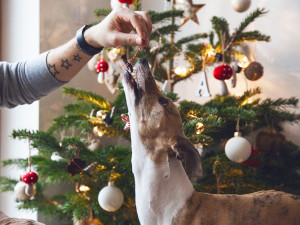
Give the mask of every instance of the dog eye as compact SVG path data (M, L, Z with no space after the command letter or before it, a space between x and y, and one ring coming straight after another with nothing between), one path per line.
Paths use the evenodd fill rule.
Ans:
M161 105L166 106L168 105L168 99L167 99L163 97L159 97L159 99L158 100Z

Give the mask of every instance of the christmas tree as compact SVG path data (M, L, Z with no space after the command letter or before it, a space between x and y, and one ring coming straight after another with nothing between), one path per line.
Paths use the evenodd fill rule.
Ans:
M27 184L20 189L15 189L18 180L1 176L1 191L14 191L18 193L19 208L34 210L65 219L60 224L71 224L74 219L79 224L86 222L90 224L139 224L136 213L134 195L134 183L131 167L131 153L128 130L124 130L126 117L121 115L128 113L123 88L119 86L117 96L113 102L109 102L103 97L85 90L63 87L63 93L76 97L74 102L65 106L65 114L55 119L47 132L22 130L13 131L12 137L29 141L31 148L38 148L38 154L25 159L14 159L2 161L2 166L16 165L26 171L31 168L38 173L39 179L35 185ZM300 156L298 146L285 140L281 132L283 122L296 122L300 119L299 115L290 110L298 105L298 98L261 100L257 96L262 91L258 88L244 92L243 96L218 95L203 105L188 101L179 101L177 94L170 92L165 95L178 103L184 126L185 134L197 147L202 154L206 177L194 183L195 190L212 193L246 193L266 189L274 189L299 194L300 181L298 172ZM220 63L226 65L243 59L243 53L238 51L238 46L247 41L269 41L270 37L262 34L258 31L245 32L244 29L257 18L267 13L264 9L258 9L251 13L231 35L229 31L229 25L224 18L212 17L213 31L206 34L197 34L175 41L174 37L181 27L176 24L176 18L186 18L185 11L175 9L159 13L150 11L151 21L156 25L151 36L151 46L141 50L135 59L146 57L151 65L155 79L162 82L172 80L172 86L200 71L205 71L205 66ZM250 158L242 163L231 162L223 151L227 140L232 138L235 131L239 131L250 140L252 150ZM129 59L133 57L137 49L127 46L123 49L106 49L107 57L110 61L110 66L125 53ZM44 191L49 184L60 184L73 187L72 189L51 197L45 195ZM176 55L183 55L190 65L180 76L175 74L173 60ZM127 141L128 145L103 145L103 137L120 137ZM102 198L98 201L99 193L111 198L118 196L117 202L122 204L111 205ZM96 9L96 15L100 17L109 14L109 9ZM134 7L139 9L140 1L134 1ZM28 187L36 188L28 194ZM27 187L27 194L23 193ZM205 37L209 40L204 42Z

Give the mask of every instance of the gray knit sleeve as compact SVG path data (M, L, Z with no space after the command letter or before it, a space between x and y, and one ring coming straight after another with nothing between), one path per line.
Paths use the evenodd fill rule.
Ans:
M42 54L31 60L14 63L0 62L0 107L6 107L11 108L21 104L29 104L37 100L46 95L50 92L66 83L57 80L52 76L47 67L46 62L47 52Z

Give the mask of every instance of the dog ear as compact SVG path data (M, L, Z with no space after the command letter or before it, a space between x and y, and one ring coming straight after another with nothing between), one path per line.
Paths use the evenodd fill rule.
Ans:
M185 137L182 137L177 140L177 144L171 146L172 149L175 153L177 158L180 159L184 159L186 171L189 177L194 181L195 178L203 178L204 174L202 166L202 162L201 157L199 153L192 143Z

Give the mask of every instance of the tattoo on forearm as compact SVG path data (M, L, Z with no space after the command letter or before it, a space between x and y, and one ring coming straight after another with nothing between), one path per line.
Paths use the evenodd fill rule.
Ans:
M53 77L56 77L57 73L58 75L59 73L56 68L55 64L53 65L48 64L48 68L50 72Z
M76 61L81 62L79 61L83 58L82 57L81 58L79 54L76 55L73 55L73 61Z
M62 62L61 67L65 68L65 69L69 70L69 67L73 65L69 63L68 59L63 60L62 58L61 60Z

